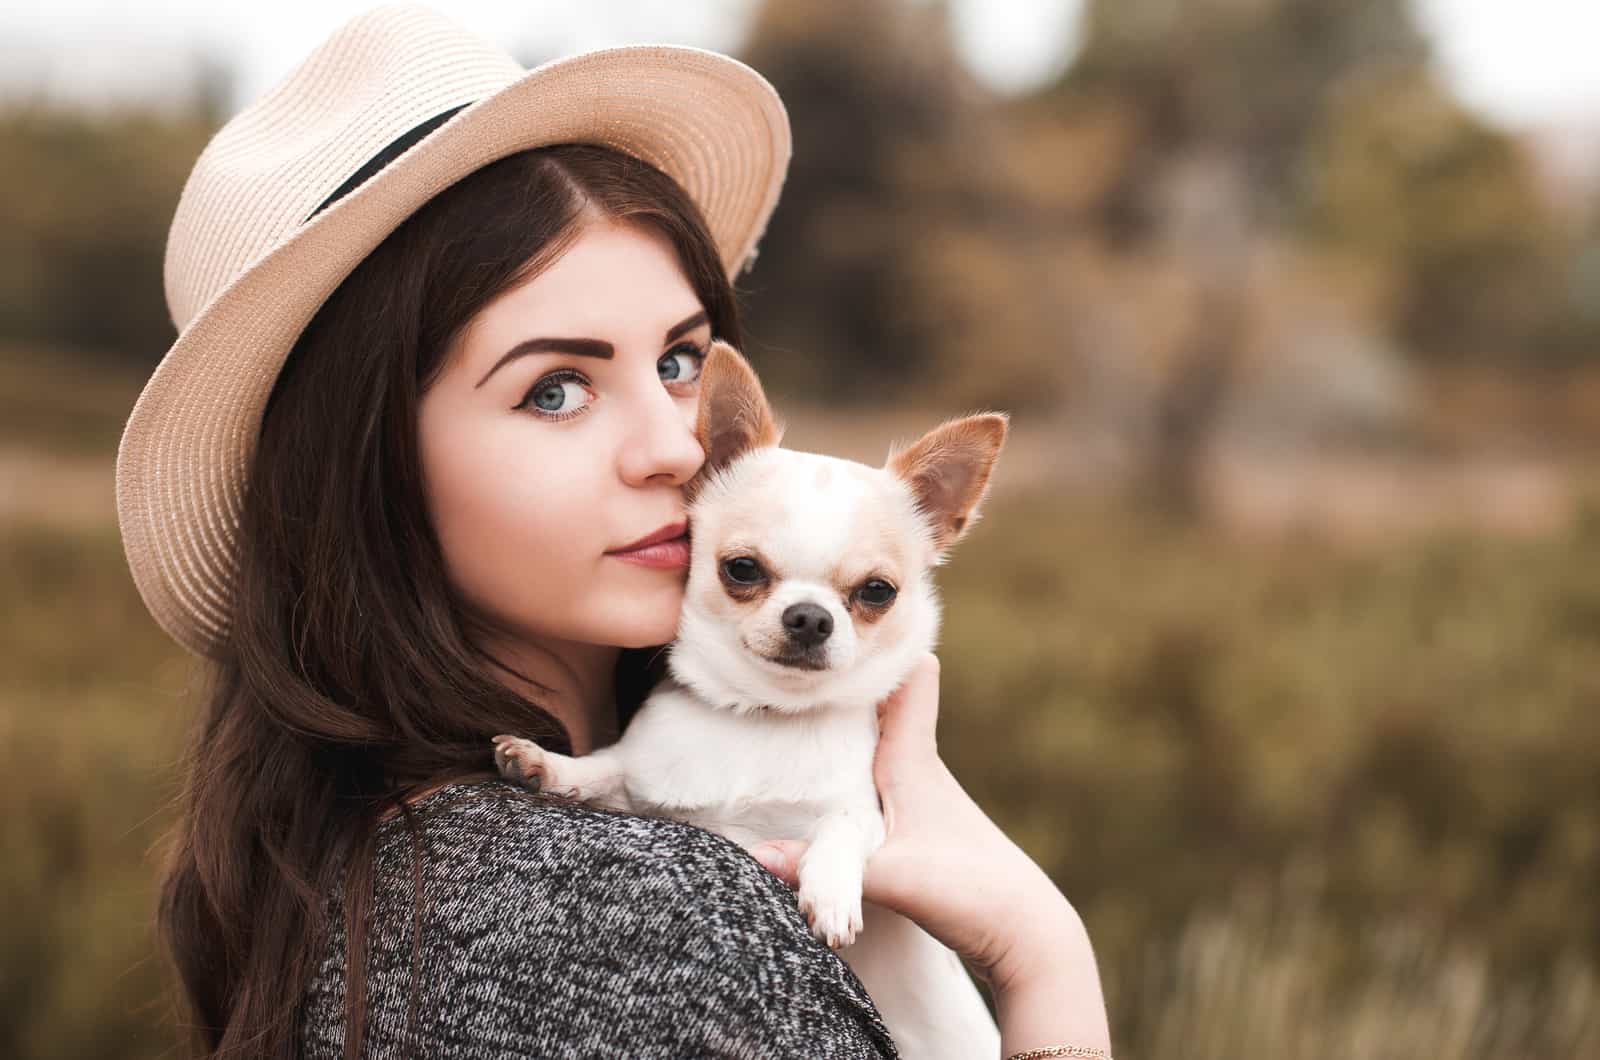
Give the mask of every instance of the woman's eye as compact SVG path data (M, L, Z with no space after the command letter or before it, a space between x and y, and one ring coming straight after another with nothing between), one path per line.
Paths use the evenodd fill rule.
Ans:
M676 383L691 382L698 379L705 357L705 351L690 344L681 344L664 355L658 362L658 373L663 381Z
M591 400L589 392L577 377L552 375L541 379L532 386L518 408L529 408L537 413L562 418L579 413Z

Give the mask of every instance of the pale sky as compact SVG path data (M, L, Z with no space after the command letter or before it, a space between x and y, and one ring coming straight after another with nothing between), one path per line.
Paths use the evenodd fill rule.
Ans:
M373 5L373 0L261 0L250 3L188 0L128 5L125 0L0 0L0 93L25 91L87 101L135 97L162 98L189 83L192 55L207 51L237 69L239 106L271 86L337 25ZM1424 26L1435 38L1442 71L1466 102L1492 121L1511 127L1600 118L1600 0L1414 0ZM588 48L648 41L689 44L725 51L737 50L759 0L520 0L442 0L432 5L518 54L557 55ZM962 54L982 79L1001 91L1023 90L1062 70L1073 54L1079 0L949 0Z

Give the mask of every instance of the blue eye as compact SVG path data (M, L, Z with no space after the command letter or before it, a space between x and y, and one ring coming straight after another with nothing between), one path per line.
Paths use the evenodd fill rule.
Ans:
M706 354L705 350L690 343L683 343L673 348L658 361L658 373L664 382L685 383L698 379ZM680 367L687 363L690 367Z
M529 410L542 417L559 420L576 416L586 409L592 398L581 376L567 369L543 377L532 386L516 408Z

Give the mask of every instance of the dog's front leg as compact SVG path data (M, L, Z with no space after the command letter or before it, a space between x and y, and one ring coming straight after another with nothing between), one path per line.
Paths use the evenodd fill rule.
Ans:
M850 945L862 928L862 889L865 861L883 842L885 832L881 811L876 807L854 806L830 812L819 818L798 866L800 908L807 918L814 935L835 950Z
M559 795L595 805L631 812L632 808L628 795L620 756L611 748L604 748L581 757L572 757L545 750L532 741L507 735L494 736L496 766L502 776L531 789Z

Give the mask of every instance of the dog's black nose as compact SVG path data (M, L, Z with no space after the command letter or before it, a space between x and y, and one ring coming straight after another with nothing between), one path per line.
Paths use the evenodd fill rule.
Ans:
M787 632L792 640L806 647L819 644L828 638L833 628L833 617L823 606L808 602L791 605L783 612L782 621Z

